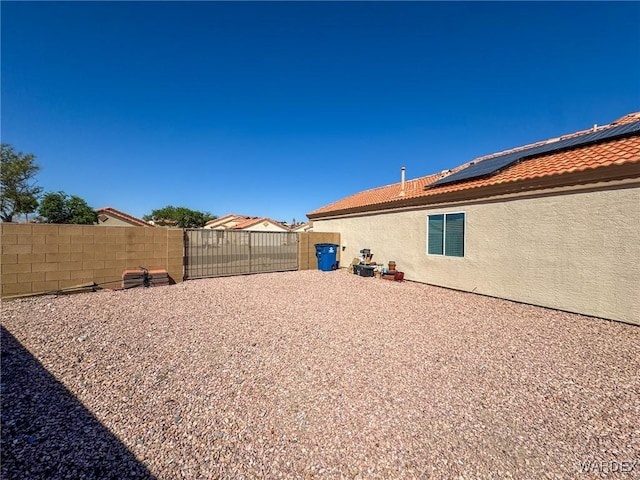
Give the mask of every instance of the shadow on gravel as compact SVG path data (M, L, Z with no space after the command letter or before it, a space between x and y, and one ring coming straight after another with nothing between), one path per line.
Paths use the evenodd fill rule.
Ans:
M1 479L7 479L110 479L151 479L155 478L145 466L139 462L128 448L123 444L86 409L67 388L53 377L3 326L1 332L1 381L0 385L2 434L0 439L1 455Z

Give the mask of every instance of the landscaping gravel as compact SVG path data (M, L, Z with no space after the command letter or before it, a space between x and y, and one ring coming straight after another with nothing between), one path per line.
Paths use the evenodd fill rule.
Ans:
M640 331L638 327L410 282L393 282L335 272L304 271L196 280L165 287L14 300L2 303L2 478L210 478L239 479L265 478L478 479L599 478L614 473L620 478L640 478L640 437Z

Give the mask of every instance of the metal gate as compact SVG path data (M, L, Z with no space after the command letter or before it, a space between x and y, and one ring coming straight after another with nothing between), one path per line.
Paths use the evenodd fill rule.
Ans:
M184 256L185 272L185 279L272 272L298 270L298 234L291 232L258 232L203 229L186 229L184 235L185 252Z

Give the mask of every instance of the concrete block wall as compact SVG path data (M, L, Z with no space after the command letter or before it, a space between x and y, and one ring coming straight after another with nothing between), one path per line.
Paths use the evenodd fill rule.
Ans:
M0 261L0 271L1 297L7 297L52 291L94 282L99 284L115 282L103 285L108 288L118 288L124 270L145 267L149 269L166 269L173 282L181 282L183 278L183 233L181 229L68 225L0 223L1 254Z
M299 258L298 262L299 270L314 270L318 268L317 263L315 244L327 243L340 245L340 233L318 232L305 232L299 234L299 250L298 252ZM337 261L340 261L340 256L341 248L338 248L337 257L336 256Z

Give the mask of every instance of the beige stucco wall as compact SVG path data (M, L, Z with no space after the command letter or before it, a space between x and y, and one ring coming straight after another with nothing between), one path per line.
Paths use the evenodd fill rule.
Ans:
M356 217L314 221L314 231L340 232L344 259L352 259L363 248L370 248L374 255L373 260L383 264L393 259L407 279L610 319L640 324L640 185L637 181L613 188L612 184L593 185L576 190L498 199L488 202L458 204ZM466 213L465 258L426 255L427 214L461 211Z
M119 218L104 213L100 213L99 216L105 215L103 216L108 217L103 221L99 218L98 225L107 226L122 226L126 227L137 226L139 225L132 225L132 223L127 222Z
M261 222L244 229L242 229L248 231L269 232L289 232L286 228L281 227L270 222ZM266 223L266 225L263 224Z
M245 231L274 232L288 232L289 230L285 228L281 227L270 222L266 222L267 224L265 227L264 222L261 222L241 230ZM215 225L215 224L203 227L204 229L225 230L230 229L241 223L236 221L228 222L221 225Z

